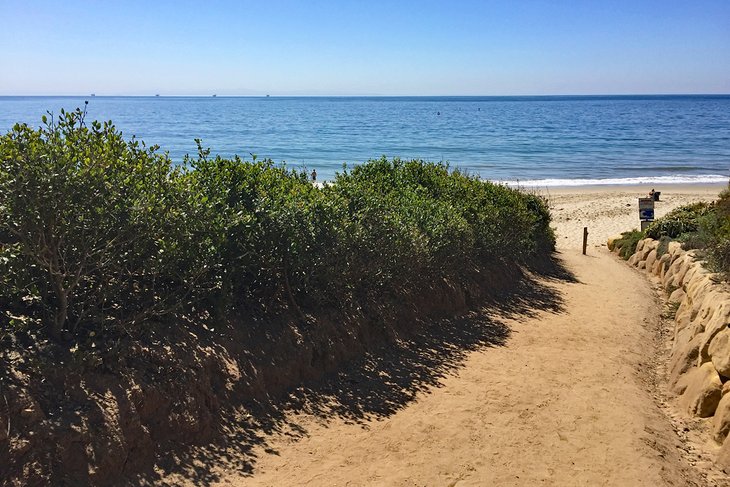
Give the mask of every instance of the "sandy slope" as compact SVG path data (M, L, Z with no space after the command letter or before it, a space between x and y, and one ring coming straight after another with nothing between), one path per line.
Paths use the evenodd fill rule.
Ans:
M254 453L253 473L247 474L220 471L220 485L592 485L700 485L700 475L680 457L679 440L651 394L653 335L658 324L660 307L648 282L637 272L619 262L601 246L607 236L637 225L636 197L644 193L641 189L605 188L550 192L562 259L577 281L555 279L542 283L552 300L523 300L531 309L491 310L481 326L505 330L506 341L476 348L463 357L463 361L438 379L437 384L417 393L414 399L385 414L355 417L334 414L328 417L292 412L286 422L296 427L297 440L286 434L270 436ZM712 198L722 188L662 188L664 201L657 206L658 214L687 201ZM579 254L583 225L591 232L588 256ZM369 384L356 384L353 389L366 388Z

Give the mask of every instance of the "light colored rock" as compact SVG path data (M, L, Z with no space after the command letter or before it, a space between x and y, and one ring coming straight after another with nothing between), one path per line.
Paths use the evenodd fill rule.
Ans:
M708 351L712 362L719 374L727 378L730 378L730 330L727 327L718 333L711 341Z
M645 266L647 270L653 271L653 266L657 259L657 251L655 250L651 250L648 254L645 260Z
M688 385L687 381L683 380L687 373L694 368L699 352L700 337L696 336L686 341L672 353L668 366L669 376L669 386L674 394L680 395L684 392Z
M672 257L670 254L663 254L658 260L657 271L655 272L660 278L664 278L663 277L671 265Z
M679 288L673 291L670 295L668 299L670 303L680 303L685 299L686 295L686 294L683 289Z
M673 255L677 255L677 256L684 252L681 247L681 243L676 241L672 241L668 243L668 254Z
M690 296L686 295L685 299L681 302L679 307L675 315L675 336L676 332L687 327L691 323L692 313L692 300Z
M702 270L701 265L697 262L691 263L685 276L683 280L683 285L689 286L692 281L698 274L702 274Z
M709 275L697 272L687 285L687 294L693 297L693 299L698 305L702 305L706 298L708 293L713 292L714 284Z
M639 261L639 255L638 253L634 253L629 257L628 261L627 261L629 265L636 266Z
M639 261L637 265L638 268L644 270L642 269L646 269L646 261Z
M690 263L685 259L683 259L676 261L680 264L677 270L673 275L672 280L669 282L676 287L683 287L685 277L690 267Z
M668 288L673 279L673 278L676 273L678 267L673 264L671 264L660 277L661 279L662 285L665 289Z
M722 394L723 398L729 391L730 393L730 381L728 381L723 384Z
M701 335L703 330L701 326L696 324L690 323L689 325L681 329L675 328L674 342L672 348L672 355L678 350L681 349L688 343L696 338L698 345L701 343L702 337ZM697 365L696 361L693 365Z
M664 265L661 260L655 260L650 269L651 274L655 275L660 276L662 272L664 269ZM649 269L649 267L646 268Z
M681 287L688 268L690 267L687 261L684 257L680 257L674 260L662 277L662 284L665 289L672 287Z
M721 399L722 383L718 374L714 367L711 363L706 363L701 366L693 370L685 376L687 386L684 392L680 398L680 404L682 408L690 414L701 417L708 417L713 415Z
M730 441L726 438L720 450L715 462L718 467L721 468L724 473L730 474Z
M648 241L650 239L642 239L637 242L636 252L638 253L642 251L644 247L644 246Z
M724 441L730 431L730 395L724 395L718 405L713 419L712 434L714 440L720 443Z
M695 320L702 324L704 330L702 334L703 338L700 347L700 353L698 364L711 361L709 350L710 344L717 334L727 328L727 324L730 323L730 300L725 293L714 292L708 294L701 310L700 316L705 318L696 318Z
M642 250L638 252L640 261L646 261L652 251L655 251L659 243L650 239L645 239L649 241L647 241L644 246Z

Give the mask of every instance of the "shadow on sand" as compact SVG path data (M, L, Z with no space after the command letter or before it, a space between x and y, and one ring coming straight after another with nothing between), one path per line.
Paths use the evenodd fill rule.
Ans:
M339 372L291 392L286 398L264 404L249 404L226 416L232 419L221 425L219 438L214 444L187 449L165 458L158 470L134 479L135 484L173 485L182 480L198 485L205 485L219 480L226 472L252 477L258 453L279 454L268 446L268 437L273 434L289 436L293 441L308 436L307 430L296 422L296 412L311 415L324 423L335 417L350 423L362 423L388 417L405 408L420 394L427 394L442 386L442 379L462 366L470 352L506 345L511 330L502 320L509 319L522 320L534 316L539 312L560 313L564 312L562 294L555 286L560 283L578 283L575 277L558 259L532 268L517 288L484 304L483 308L454 319L439 320L422 327L417 335L404 338L368 353Z

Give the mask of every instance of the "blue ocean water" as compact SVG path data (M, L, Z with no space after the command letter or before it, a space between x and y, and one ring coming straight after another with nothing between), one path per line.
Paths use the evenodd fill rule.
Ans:
M730 174L730 95L695 95L691 96L572 96L522 97L0 97L0 130L4 133L19 121L38 127L42 114L81 107L88 100L88 119L111 120L128 136L135 135L149 144L157 144L177 162L186 154L196 154L195 138L202 138L204 146L225 157L237 154L250 160L252 154L306 170L316 169L321 180L331 179L344 163L351 165L382 156L444 161L485 179L551 185L658 182L725 182Z

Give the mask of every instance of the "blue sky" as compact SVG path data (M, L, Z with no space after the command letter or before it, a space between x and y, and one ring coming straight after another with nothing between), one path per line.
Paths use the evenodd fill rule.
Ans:
M616 0L594 1L582 0L322 1L77 1L0 0L0 95L48 94L149 95L265 95L460 95L686 93L730 93L730 0Z

